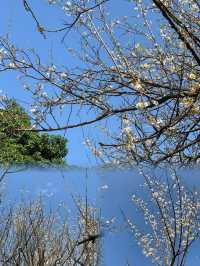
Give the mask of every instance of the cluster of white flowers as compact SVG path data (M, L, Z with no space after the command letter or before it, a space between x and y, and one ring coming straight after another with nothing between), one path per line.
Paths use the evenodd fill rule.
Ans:
M200 109L198 101L196 102L193 101L195 100L191 97L185 97L180 101L180 105L184 108L185 108L189 109L190 113L190 114L195 115L193 114L198 114L200 113Z
M36 108L31 108L30 111L30 112L35 115L40 111Z
M140 101L142 102L138 102L136 105L136 108L140 110L142 110L146 109L149 105L149 103L144 101Z
M92 143L90 139L87 138L83 143L84 144L87 146L94 155L102 159L103 157L103 153L100 149L96 149L98 148Z
M7 53L5 50L6 49L1 48L0 51L0 64L1 62L5 57Z
M72 2L70 1L66 1L64 5L62 7L63 11L67 14L71 9L72 5Z
M155 116L149 115L147 119L147 122L151 125L155 126L155 127L159 128L163 126L164 126L164 122L163 119L154 117Z
M191 72L188 76L189 79L191 80L195 80L197 76L196 75L196 74Z
M60 76L62 79L66 79L67 77L67 76L66 72L62 72L61 71Z
M138 81L134 84L134 88L139 91L142 91L143 89L143 87L140 81Z
M8 67L12 69L16 69L17 67L15 63L11 62L8 64Z
M142 64L139 66L143 69L149 69L150 68L150 64L146 63Z
M122 129L122 133L123 141L125 145L125 149L128 151L134 149L135 147L135 143L137 139L131 127L129 126L127 126Z
M48 71L49 73L54 72L55 72L56 68L56 67L57 66L53 65L49 67L48 66Z
M48 98L48 96L47 92L42 92L41 95L42 97L47 98Z
M3 93L3 90L0 90L0 100L2 105L1 108L2 110L4 107L4 103L3 105L4 102L7 98L6 94Z
M171 265L165 263L175 259L175 260L182 256L187 248L189 247L191 242L195 240L198 236L200 228L200 224L199 220L200 216L200 200L198 191L191 193L186 187L181 184L181 179L173 172L171 180L166 183L152 177L146 176L146 186L150 192L152 205L133 194L132 200L142 213L146 224L148 224L148 228L152 228L145 234L140 232L136 225L129 221L129 225L139 245L142 247L144 255L152 258L152 261L156 262L160 265Z

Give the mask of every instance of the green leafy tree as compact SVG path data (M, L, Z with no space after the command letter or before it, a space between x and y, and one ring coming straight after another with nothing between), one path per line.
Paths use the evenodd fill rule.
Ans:
M67 154L67 150L66 145L67 140L61 136L56 135L40 134L36 132L24 132L18 130L24 128L31 127L31 121L29 116L21 106L14 100L8 99L4 99L2 103L2 107L0 111L0 143L1 147L0 154L0 164L25 164L45 166L48 165L65 165L65 161L64 159Z

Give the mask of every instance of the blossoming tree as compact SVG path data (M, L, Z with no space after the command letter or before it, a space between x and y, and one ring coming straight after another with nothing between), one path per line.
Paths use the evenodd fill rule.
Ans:
M122 17L116 12L112 14L107 13L114 3L110 1L72 1L48 1L49 5L54 5L62 9L67 22L61 28L49 29L47 24L42 26L37 16L38 12L27 1L23 1L25 9L32 17L38 31L46 38L51 34L63 32L62 42L65 42L70 30L80 43L77 51L70 49L81 61L81 67L70 69L53 65L46 65L39 56L17 48L6 39L1 38L0 47L0 70L5 71L9 69L20 72L27 84L32 79L37 82L36 89L27 85L27 89L37 96L36 104L40 111L35 114L35 123L38 130L58 130L77 127L111 119L116 122L118 129L117 133L111 130L107 134L107 142L100 142L99 149L116 162L131 163L147 162L156 163L166 161L186 163L197 162L199 158L199 71L200 61L199 50L200 46L199 33L199 16L200 2L195 0L185 1L181 0L177 1L144 1L134 0L122 4L127 6L127 15ZM57 108L62 106L69 111L66 123L60 124L56 121L55 113ZM71 122L71 108L75 106L81 107L82 115L82 121ZM43 123L47 118L47 114L54 118L55 124L48 125ZM56 89L48 92L41 91L44 85ZM87 117L84 112L90 113Z
M26 12L32 18L38 32L42 38L47 38L51 34L63 33L62 42L66 47L69 34L74 34L77 49L68 47L68 51L79 60L77 67L61 66L54 64L47 65L39 54L20 49L7 38L0 37L0 72L11 70L18 72L25 87L34 96L32 113L35 128L24 128L18 130L27 131L53 131L74 128L89 125L96 123L106 136L105 140L94 145L88 139L86 143L96 155L107 161L118 164L126 164L130 165L144 163L159 164L163 162L191 164L198 163L200 156L200 111L199 107L200 91L200 4L199 0L155 0L147 1L143 0L117 1L126 10L124 15L119 14L114 8L116 1L112 0L49 0L47 4L62 10L65 23L59 27L52 28L40 21L39 11L26 0L22 0ZM152 234L148 235L142 235L136 231L136 227L130 223L143 247L145 255L151 256L158 265L184 265L186 255L191 244L198 235L197 213L200 205L195 200L195 194L191 194L179 185L179 179L175 178L172 187L148 178L147 186L150 190L152 200L155 205L160 222L151 214L140 199L133 198L136 203L144 212L144 216L151 226ZM68 114L62 124L58 120L56 115L59 108L64 108ZM79 113L78 120L72 117L73 111L78 109ZM111 120L113 127L108 127Z
M126 218L129 227L138 243L141 247L145 256L150 258L154 265L171 266L175 265L180 266L187 265L186 261L192 245L195 241L199 240L200 220L200 200L198 191L193 191L183 185L181 178L174 171L171 177L165 180L160 180L151 175L143 174L145 177L144 189L148 191L150 198L146 199L146 200L135 195L132 196L132 200L134 204L142 213L145 223L145 230L140 228L130 219Z

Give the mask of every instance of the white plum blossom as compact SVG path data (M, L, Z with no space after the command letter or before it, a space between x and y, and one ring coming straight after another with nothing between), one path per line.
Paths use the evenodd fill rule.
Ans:
M0 50L0 62L4 59L5 55L5 51L2 47Z
M60 75L61 78L63 79L67 78L67 74L65 72L61 72Z
M42 92L41 96L45 98L49 97L48 96L47 92Z
M36 108L31 108L30 111L32 114L37 114L39 110Z
M16 68L16 67L15 63L11 62L11 64L10 62L8 66L10 66L8 67L12 69Z
M196 163L199 159L199 148L198 125L200 109L199 98L199 86L200 82L199 69L200 62L199 55L199 23L198 16L199 6L193 1L185 1L181 0L173 1L168 0L162 1L125 1L124 15L112 14L113 10L109 10L109 1L81 0L71 1L63 0L47 0L48 6L53 5L61 11L57 13L51 24L45 24L45 29L42 27L43 23L33 9L32 17L41 29L40 33L45 34L46 39L51 33L63 35L61 43L55 37L56 48L69 52L76 59L67 61L63 58L44 62L44 55L34 49L27 49L18 48L6 37L1 39L0 54L0 71L17 70L17 74L24 83L29 84L28 92L39 102L46 119L45 130L77 127L82 125L77 115L72 119L63 119L60 126L56 121L57 112L63 104L67 111L76 105L85 126L96 122L109 121L106 124L109 132L106 144L100 149L96 146L93 152L113 162L119 162L132 165L140 162L157 163L169 161L175 164L181 161ZM49 89L48 96L41 93L42 89L37 87L37 83L43 84ZM75 45L66 42L65 37L70 33ZM108 126L113 121L117 121L116 127L120 131ZM63 17L56 22L57 14ZM129 7L132 12L125 14ZM59 24L61 20L65 21L64 25ZM128 118L126 123L124 117L125 113ZM73 120L73 126L67 123ZM128 125L132 130L124 129ZM44 103L44 97L49 99ZM182 142L179 142L181 133ZM133 24L132 18L136 18ZM166 10L170 11L165 14ZM53 50L52 54L56 55ZM165 18L169 16L169 20Z
M166 182L162 176L162 180L153 176L148 175L143 172L145 179L145 183L144 188L148 189L150 199L145 200L135 195L132 196L132 200L134 204L141 212L143 216L146 228L146 234L141 227L141 232L137 225L127 218L127 222L138 243L141 247L145 256L150 258L157 265L175 265L177 261L186 260L185 255L193 242L199 240L200 224L200 195L198 191L191 192L188 188L183 185L180 177L173 171L170 178L169 176Z
M55 72L56 68L56 67L57 66L53 65L49 67L48 68L48 72L51 72L49 73L54 72Z
M146 109L149 105L149 103L144 101L140 101L142 102L138 102L136 105L136 108L142 110Z
M134 84L134 88L140 91L141 90L143 89L141 82L138 81Z
M189 76L190 81L191 80L195 80L196 78L196 74L194 73L190 73Z

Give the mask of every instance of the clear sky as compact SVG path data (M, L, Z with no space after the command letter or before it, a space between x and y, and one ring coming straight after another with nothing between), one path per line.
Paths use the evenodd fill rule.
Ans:
M9 33L10 38L16 43L18 47L26 48L30 48L34 47L42 56L47 62L51 62L51 59L55 60L56 64L65 64L68 66L77 63L68 54L60 42L62 35L49 35L45 41L38 32L29 14L25 12L22 1L10 0L6 0L1 2L0 17L0 36ZM133 192L132 188L138 184L139 179L132 175L120 173L120 177L116 181L116 173L108 174L96 177L90 182L91 192L91 197L97 198L105 211L105 215L119 215L119 207L124 206L130 208L128 196ZM37 172L31 174L31 180L26 179L26 175L24 173L20 183L16 175L10 180L9 186L11 195L15 196L12 192L16 192L23 186L35 193L35 195L42 191L48 196L56 197L56 202L64 197L66 192L72 192L78 188L83 192L84 190L84 177L85 173L70 173L73 178L71 183L63 181L61 175L51 171L46 173L42 172L40 177ZM95 135L95 131L94 127L80 129L68 130L66 136L69 141L68 147L69 151L67 162L71 164L86 166L90 166L96 164L95 159L83 144L84 136L91 135ZM119 264L118 249L122 249L124 253L128 256L134 257L135 261L129 265L150 266L141 254L128 236L123 236L119 240L127 243L120 246L119 241L117 245L116 239L112 236L107 241L105 247L107 266L120 266L125 264ZM0 89L10 97L15 97L25 108L29 109L31 101L30 95L24 91L22 83L16 79L16 73L0 73ZM46 9L45 1L39 0L28 1L34 6L36 12L45 25L50 25L55 26L57 22L62 23L62 16L60 11L53 9ZM122 0L115 0L116 5L113 6L114 11L122 13L127 11L122 4ZM99 186L105 183L112 189L100 195L96 195ZM189 266L198 266L197 251L194 256L191 256ZM76 40L69 36L67 39L69 46L76 46ZM90 172L90 177L93 175Z
M103 254L102 258L103 262L103 266L128 266L125 264L128 260L131 266L152 266L149 260L143 256L141 250L136 244L133 237L124 226L125 225L121 210L138 225L139 229L146 231L145 225L140 215L131 201L131 197L133 193L139 195L145 200L146 196L141 186L143 179L136 170L123 171L121 170L113 170L107 171L92 169L88 170L86 175L86 169L74 169L62 172L58 169L44 171L37 169L30 171L25 171L9 175L5 178L6 186L5 194L9 207L13 202L17 203L22 196L23 199L36 199L40 194L46 203L47 208L51 207L57 209L59 204L64 202L65 206L70 210L69 217L74 217L74 210L71 195L84 197L87 183L88 198L89 202L101 208L101 215L104 220L115 218L114 231L103 231ZM195 186L200 187L199 170L184 169L183 175L186 184L191 187ZM200 266L199 245L197 242L189 255L187 266Z
M65 40L65 47L61 42L64 33L58 34L48 34L48 38L44 39L41 34L38 33L35 23L29 13L24 10L23 1L6 0L1 3L0 30L0 36L4 36L8 33L10 39L16 44L18 48L34 48L36 52L40 55L42 60L47 64L53 63L59 66L63 64L67 67L76 66L80 64L74 57L72 58L66 49L66 46L75 48L77 44L77 39L70 33ZM68 144L69 152L67 158L67 162L71 165L91 166L97 164L96 158L91 153L83 143L85 138L90 137L91 139L94 135L97 140L97 130L93 124L92 126L69 130L65 134L69 142ZM23 88L23 82L16 79L17 75L16 73L6 72L8 73L0 73L0 89L9 96L17 99L27 110L31 108L31 97ZM52 5L50 8L47 9L46 0L39 1L39 0L29 1L29 2L35 13L38 17L42 25L46 26L49 28L55 28L63 23L66 18L60 10ZM130 4L124 4L124 0L118 0L117 2L113 1L110 5L112 8L112 14L120 14L120 16L126 15L131 12L129 11ZM66 120L64 115L60 118L63 123ZM63 132L58 132L58 134L63 134ZM112 122L112 127L114 126L114 122Z
M37 32L36 27L29 13L25 12L22 1L7 0L1 3L0 30L0 36L9 34L10 39L20 48L34 48L41 56L44 61L48 63L52 61L59 65L64 63L67 67L76 63L74 59L69 56L61 43L61 39L62 35L50 34L46 40L43 39L41 35ZM91 137L93 133L93 127L87 128L69 130L66 132L66 136L69 142L68 147L69 151L67 161L71 165L86 165L88 166L96 164L96 161L89 151L83 143L84 140L89 133ZM31 98L29 94L24 90L22 82L16 79L17 75L16 73L0 73L0 90L3 90L3 93L7 94L8 96L16 98L26 109L30 109ZM58 23L62 23L63 16L59 10L54 8L47 8L44 1L28 1L32 4L35 11L41 20L46 25L51 25L55 27ZM73 47L76 45L76 41L69 36L67 40L69 46ZM65 117L60 118L64 121ZM57 132L61 134L64 132Z

